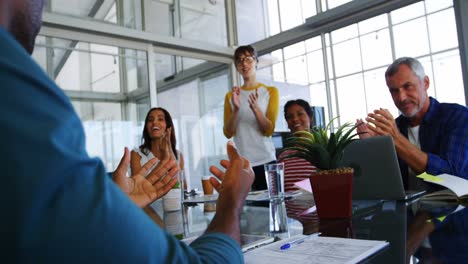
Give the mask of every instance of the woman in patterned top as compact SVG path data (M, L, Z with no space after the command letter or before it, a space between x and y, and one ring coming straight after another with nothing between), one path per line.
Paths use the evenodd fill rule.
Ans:
M285 118L289 128L292 133L300 131L307 131L311 129L311 125L313 122L313 117L311 108L308 102L301 99L291 100L286 103L284 107ZM283 158L287 155L293 153L293 151L285 151L279 156L279 160L285 163L284 177L285 187L285 191L293 191L299 189L293 185L299 181L310 177L311 173L316 172L316 167L312 165L304 159L295 157L293 158Z

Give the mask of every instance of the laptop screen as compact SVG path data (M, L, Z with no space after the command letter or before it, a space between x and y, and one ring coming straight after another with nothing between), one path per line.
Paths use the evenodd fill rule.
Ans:
M342 161L343 165L353 167L355 170L353 181L353 199L363 200L368 199L405 200L405 192L395 149L392 138L387 136L374 137L356 140L347 146L344 153Z

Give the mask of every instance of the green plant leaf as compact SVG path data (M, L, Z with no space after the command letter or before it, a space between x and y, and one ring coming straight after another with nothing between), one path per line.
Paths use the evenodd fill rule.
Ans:
M310 139L313 142L315 142L315 139L314 134L313 134L308 131L298 131L294 133L293 132L294 137L302 137Z
M286 139L285 144L287 146L291 146L298 143L299 142L305 142L309 144L315 144L315 143L312 139L308 138L298 137L290 137Z
M330 128L334 121L338 117L334 117L327 125L325 129L323 128L317 127L308 132L309 131L302 131L294 133L294 137L289 138L286 142L284 151L289 150L295 151L293 154L287 154L286 157L297 157L302 158L308 161L313 165L322 170L338 168L341 164L342 157L345 149L352 141L356 140L355 137L362 133L352 133L358 126L346 121L346 123L337 128L336 132L328 134Z

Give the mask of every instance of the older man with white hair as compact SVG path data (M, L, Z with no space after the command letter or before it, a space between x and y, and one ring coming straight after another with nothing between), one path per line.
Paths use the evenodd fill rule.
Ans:
M424 184L414 176L424 172L435 175L447 173L468 179L468 111L466 107L457 104L441 103L427 94L430 82L420 62L414 58L403 57L394 61L387 69L385 74L386 82L393 100L401 115L395 120L387 109L377 109L366 117L367 125L360 120L356 122L363 124L358 127L358 132L368 132L362 136L387 135L392 136L399 159L401 172L407 189L418 189L425 188Z

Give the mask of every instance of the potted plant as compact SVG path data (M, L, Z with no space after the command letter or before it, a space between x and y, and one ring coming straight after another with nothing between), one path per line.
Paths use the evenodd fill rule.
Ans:
M317 171L310 176L310 180L317 208L317 212L320 218L344 218L352 216L352 198L353 168L349 167L341 167L341 162L346 145L350 144L358 133L353 134L353 130L357 127L348 122L338 128L336 132L328 134L329 128L334 119L324 128L315 128L308 131L303 131L295 132L292 137L287 139L283 151L294 151L284 158L297 157L302 158L308 161L317 168Z

